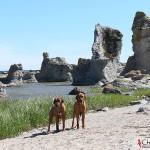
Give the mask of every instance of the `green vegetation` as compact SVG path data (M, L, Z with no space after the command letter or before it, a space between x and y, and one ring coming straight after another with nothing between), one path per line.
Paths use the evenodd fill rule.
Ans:
M53 100L49 98L37 98L39 99L23 100L9 100L1 101L0 104L0 139L4 139L4 138L17 136L20 133L24 131L31 130L29 129L36 128L42 126L48 126L49 110L53 103L52 102ZM71 118L72 116L72 112L73 108L74 100L65 99L65 102L67 110L67 118Z
M21 132L25 131L42 126L47 126L48 124L48 117L49 109L52 105L52 99L48 98L37 98L39 99L23 100L10 100L0 101L0 139L17 136ZM140 95L150 95L150 90L148 89L140 89L136 90L132 96L123 95L117 94L102 94L101 92L101 88L99 89L94 88L95 89L92 89L93 94L95 90L96 93L92 96L87 96L87 101L86 99L87 106L87 110L96 110L100 108L106 107L113 107L111 108L117 107L128 106L130 102L131 101L138 100ZM71 99L66 99L64 98L67 109L67 119L72 117L73 107L73 103L74 105L75 98Z
M134 96L142 96L142 95L146 96L150 96L150 89L148 88L143 88L136 90L134 94Z
M134 96L130 96L118 94L100 94L102 95L92 96L88 97L86 103L87 101L87 109L90 110L96 110L100 108L106 107L110 107L114 108L115 107L120 107L127 106L131 103L129 102L132 101L139 99L138 98Z

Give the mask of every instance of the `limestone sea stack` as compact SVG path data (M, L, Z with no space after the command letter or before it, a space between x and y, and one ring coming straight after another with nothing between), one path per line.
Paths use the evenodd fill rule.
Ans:
M116 79L117 70L120 62L119 62L122 44L122 37L123 37L122 33L118 30L107 27L104 27L99 24L98 23L95 27L94 36L94 42L92 46L92 54L93 54L91 59L87 59L79 58L78 63L73 72L73 85L92 85L98 83L98 82L103 80L104 81L112 82L113 81Z
M72 78L71 71L73 68L73 66L67 63L65 59L66 58L61 57L51 58L49 58L49 54L46 52L44 52L43 55L43 61L41 67L40 73L36 74L36 77L39 82L57 82L72 81Z
M22 85L23 81L22 83L23 71L23 69L22 64L13 64L12 66L11 64L9 71L8 70L8 75L6 79L6 83L9 84L11 85L9 86L18 86Z
M140 11L136 12L133 23L132 28L133 33L132 37L133 51L134 52L133 56L129 57L129 58L126 65L125 69L122 73L122 75L123 75L132 70L146 70L146 73L149 73L150 71L150 18L143 12L138 12Z

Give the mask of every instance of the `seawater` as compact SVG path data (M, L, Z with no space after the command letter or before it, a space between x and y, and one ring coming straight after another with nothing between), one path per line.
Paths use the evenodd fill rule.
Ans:
M29 99L37 98L42 97L52 97L50 98L58 97L62 97L67 98L76 97L73 95L69 95L69 92L75 88L76 86L74 86L69 82L45 82L47 83L43 82L45 83L25 83L21 86L15 87L6 87L6 92L8 96L5 98L2 99L22 99L22 100ZM78 87L82 90L88 94L89 92L89 87L91 86L77 86ZM3 98L0 98L1 99Z

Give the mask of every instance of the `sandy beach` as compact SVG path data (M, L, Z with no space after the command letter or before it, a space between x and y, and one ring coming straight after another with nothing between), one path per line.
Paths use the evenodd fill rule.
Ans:
M111 109L105 112L100 111L95 113L90 113L90 112L86 114L86 128L84 129L80 128L79 130L70 128L71 126L72 119L66 120L66 131L55 133L55 125L52 125L51 132L50 134L47 134L47 127L40 128L27 132L22 133L20 136L13 138L5 139L0 141L0 149L3 150L92 150L129 150L150 149L149 143L147 145L146 141L150 141L150 104L142 104L138 105L119 108ZM143 107L145 111L143 112L137 112L140 107ZM145 145L149 148L144 148ZM60 130L62 126L60 123ZM141 149L140 144L137 143L141 143ZM81 126L81 121L80 124Z

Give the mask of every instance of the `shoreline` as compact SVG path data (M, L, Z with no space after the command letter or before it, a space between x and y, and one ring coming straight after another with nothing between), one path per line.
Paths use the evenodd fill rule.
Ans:
M55 133L55 125L52 125L52 133L46 135L47 127L40 128L34 129L28 132L23 132L20 136L13 138L5 139L0 141L0 146L2 150L13 150L11 149L19 150L23 149L24 150L34 149L39 150L43 150L41 149L47 150L52 149L56 150L62 149L60 150L72 149L70 150L82 149L87 150L92 149L96 150L97 149L102 149L111 150L113 149L118 150L122 149L123 150L130 150L128 149L136 150L140 148L138 144L138 139L142 140L146 138L150 138L150 125L149 121L150 111L150 103L146 104L143 104L118 108L111 109L106 112L86 113L86 128L77 130L75 129L70 129L71 125L72 119L66 120L66 125L67 131ZM136 113L140 107L146 108L147 112ZM60 124L60 129L62 128L62 124ZM80 124L81 127L81 121Z

